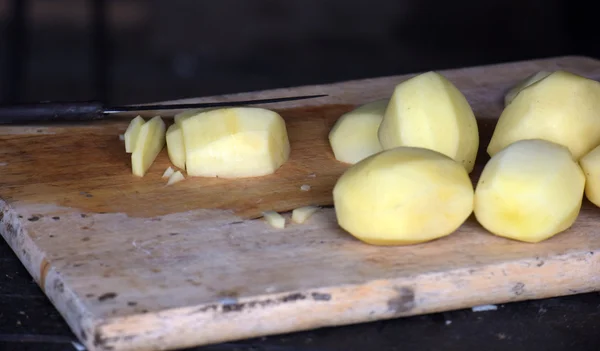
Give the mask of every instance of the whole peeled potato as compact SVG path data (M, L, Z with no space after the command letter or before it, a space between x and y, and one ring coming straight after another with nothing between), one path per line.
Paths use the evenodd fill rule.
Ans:
M502 112L487 149L488 154L492 156L515 141L530 139L541 139L551 141L567 147L576 159L580 158L600 143L600 83L593 80L563 71L556 71L539 81L521 90L512 101Z
M333 196L337 221L342 228L363 242L375 245L406 245L424 242L452 234L469 217L473 209L474 189L467 172L463 165L440 153L429 149L412 147L399 147L383 151L367 158L350 167L338 180L333 191Z
M588 200L600 208L600 146L597 146L578 161L586 177L585 194Z
M488 162L484 168L476 187L474 213L479 223L486 229L496 235L521 241L533 243L547 239L569 228L575 221L581 208L585 184L585 178L583 172L566 147L549 141L539 139L517 141L496 154Z
M472 171L474 166L479 144L478 126L473 112L468 102L464 96L448 79L436 72L428 72L409 79L397 85L391 98L378 131L379 140L384 150L400 146L422 147L436 151L448 156L462 164L468 172Z

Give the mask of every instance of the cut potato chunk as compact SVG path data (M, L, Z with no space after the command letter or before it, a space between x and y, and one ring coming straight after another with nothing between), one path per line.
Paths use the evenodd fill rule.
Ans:
M267 175L273 173L289 159L290 147L285 122L281 116L275 112L261 108L239 107L213 110L201 113L185 119L181 123L181 128L183 132L186 156L186 170L188 175L195 176L231 178L252 177Z
M297 208L292 211L292 221L299 224L303 223L319 209L319 207L317 206L305 206L303 207Z
M542 139L557 143L567 147L577 160L600 144L600 83L565 71L556 71L536 83L522 90L504 110L499 119L487 149L488 154L492 156L515 141L530 139Z
M165 144L165 124L159 115L143 124L141 128L131 156L132 168L133 175L143 177L152 164L159 153L163 148Z
M598 146L581 158L579 162L581 167L584 172L586 178L585 193L587 199L595 205L600 207L600 146Z
M369 156L383 150L378 138L378 130L389 101L389 99L382 99L365 104L341 116L336 122L329 134L329 139L334 155L337 160L345 163L354 164Z
M535 243L549 238L569 228L575 222L580 210L584 193L585 179L583 172L566 147L555 143L539 140L524 140L513 143L492 157L486 165L476 186L474 211L476 218L482 226L495 235L526 242Z
M175 172L173 168L172 167L168 167L165 171L162 176L162 178L168 178Z
M545 78L553 72L547 71L540 71L536 73L529 76L520 82L507 92L504 102L506 107L513 100L520 91L537 82Z
M450 157L463 165L469 173L473 170L479 145L479 138L477 122L470 106L463 94L445 77L435 72L429 72L417 76L401 83L396 87L389 103L378 131L379 140L384 150L400 146L408 146L426 148L439 152Z
M131 121L126 130L124 134L125 148L127 153L132 153L136 142L138 138L141 127L145 122L145 121L141 116L137 116Z
M273 227L276 228L281 229L285 228L285 218L281 215L278 213L274 211L265 211L264 213L263 211L263 216L267 223Z
M429 149L410 147L398 147L371 156L350 167L338 180L333 191L334 204L338 222L341 227L363 242L376 245L407 245L429 241L454 233L473 211L473 186L466 170L463 165L440 153Z
M174 184L181 181L185 179L185 178L181 172L179 171L175 171L169 178L167 184L167 186Z
M183 139L183 134L180 127L176 124L172 124L167 130L166 135L166 140L168 155L171 162L177 167L181 169L185 169L185 149Z

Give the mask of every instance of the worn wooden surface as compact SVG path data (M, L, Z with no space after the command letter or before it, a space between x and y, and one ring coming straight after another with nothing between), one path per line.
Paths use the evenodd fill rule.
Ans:
M570 294L600 289L600 210L586 203L575 225L570 230L539 244L520 243L492 236L471 219L457 232L436 242L406 247L378 247L362 244L338 228L332 208L324 208L302 225L291 224L284 230L275 230L256 217L263 209L287 210L307 204L331 204L330 192L335 180L347 166L335 162L326 140L328 130L338 116L357 104L389 96L393 87L408 76L400 76L218 97L224 99L322 93L330 94L329 98L265 106L278 109L287 120L292 148L291 159L276 174L262 178L238 180L191 178L168 188L160 176L169 163L164 151L144 178L136 178L130 175L129 155L125 154L118 136L126 127L128 119L78 126L0 127L0 177L2 204L0 232L75 332L90 350L149 350L182 347L284 332L418 314L479 305ZM538 70L564 69L599 80L600 62L576 56L465 69L442 72L465 93L481 122L483 150L496 117L501 113L503 93L516 81ZM304 183L312 186L309 192L299 190ZM487 160L480 152L479 167Z

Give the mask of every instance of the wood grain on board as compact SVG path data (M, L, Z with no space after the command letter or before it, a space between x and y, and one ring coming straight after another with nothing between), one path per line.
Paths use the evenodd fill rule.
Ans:
M244 179L189 178L168 188L161 174L170 164L164 150L144 178L131 176L129 157L118 137L125 129L130 117L84 125L0 127L0 196L3 200L0 218L0 232L84 344L91 350L157 350L207 344L257 336L441 311L478 305L564 295L600 289L600 210L586 202L574 227L540 244L526 244L492 236L471 218L453 235L428 243L404 247L376 247L361 243L337 227L333 208L323 208L303 224L290 224L282 231L270 227L261 219L255 219L264 210L286 211L309 204L331 205L331 190L340 174L348 167L334 160L326 136L336 119L355 105L390 96L394 86L412 75L408 75L179 101L226 100L326 93L326 98L263 106L278 110L286 120L292 148L290 160L272 176ZM485 149L494 124L502 109L502 96L515 82L539 70L563 69L599 80L600 62L584 57L564 57L551 59L442 71L467 97L479 119L482 138L481 150ZM488 157L481 151L474 179ZM304 183L312 186L308 192L300 189Z

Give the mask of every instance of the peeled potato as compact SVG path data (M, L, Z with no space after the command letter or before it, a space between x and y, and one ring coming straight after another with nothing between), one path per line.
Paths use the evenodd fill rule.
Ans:
M183 134L180 127L176 124L172 124L166 131L166 140L168 155L171 162L177 167L181 169L185 169L185 149L183 139Z
M383 150L378 139L378 129L386 109L389 99L382 99L365 104L341 116L336 122L329 134L329 139L334 155L337 160L345 163L354 164L365 158Z
M409 146L427 148L444 154L463 164L466 170L471 173L474 166L479 144L478 126L472 110L464 95L446 78L435 72L429 72L417 76L401 83L396 87L385 113L378 131L379 140L384 150L400 146Z
M504 110L499 119L487 149L488 154L492 156L515 141L530 139L543 139L566 146L577 160L600 143L600 83L565 71L557 71L534 84L522 90Z
M473 186L466 170L461 164L442 154L429 149L408 147L390 149L369 157L350 167L338 180L333 191L335 210L339 225L348 232L363 242L375 245L406 245L424 242L452 234L469 217L473 209Z
M131 121L126 130L124 134L125 148L127 153L132 153L134 148L135 143L137 140L141 126L145 123L144 119L140 116L137 116Z
M132 173L137 176L143 177L152 164L159 153L163 148L165 144L165 131L166 127L164 122L158 115L145 123L140 128L138 137L133 150L131 158L132 166Z
M504 149L491 158L486 165L476 186L474 213L480 224L489 231L496 235L521 241L533 243L547 239L569 228L577 218L581 207L585 184L585 178L583 172L566 147L547 141L538 139L517 141Z
M600 146L598 146L580 159L579 163L585 175L586 181L585 190L585 194L589 201L600 207Z
M232 178L261 176L273 173L289 159L290 147L285 122L281 116L275 112L261 108L237 107L220 109L203 112L182 120L179 125L182 131L186 156L186 170L188 175L195 176Z
M507 92L504 102L506 107L516 96L520 91L537 82L545 78L553 72L546 71L540 71L536 73L529 76L520 82Z

